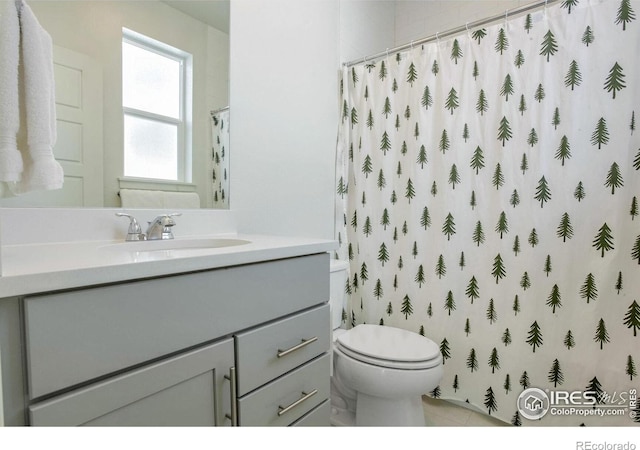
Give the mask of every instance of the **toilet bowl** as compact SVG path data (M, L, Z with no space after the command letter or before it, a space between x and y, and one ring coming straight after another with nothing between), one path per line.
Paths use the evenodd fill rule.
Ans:
M344 295L332 285L330 298L334 321L332 356L331 399L332 408L331 425L382 426L425 426L421 395L435 389L442 379L442 359L437 344L425 337L413 332L388 326L361 324L349 330L337 328L342 322L337 320L336 309L340 309L340 319L342 315ZM342 262L332 262L331 283L337 283L342 289L347 275L341 276L340 271L346 272L346 265Z

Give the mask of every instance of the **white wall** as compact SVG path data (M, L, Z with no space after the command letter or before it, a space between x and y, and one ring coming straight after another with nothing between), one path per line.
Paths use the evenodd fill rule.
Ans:
M340 61L344 63L359 59L395 46L395 12L396 6L395 1L389 0L340 0Z
M396 39L396 45L402 45L442 32L495 15L504 14L506 10L532 3L538 0L469 0L465 1L449 0L445 1L429 0L397 0L395 13Z
M230 205L237 215L240 229L245 232L252 232L333 238L334 159L339 111L337 103L339 55L339 0L231 0L230 49L230 128L231 132Z
M339 117L338 90L341 63L392 46L394 41L394 2L374 0L231 0L230 89L231 115L231 178L230 201L242 231L333 238L335 177L335 150Z

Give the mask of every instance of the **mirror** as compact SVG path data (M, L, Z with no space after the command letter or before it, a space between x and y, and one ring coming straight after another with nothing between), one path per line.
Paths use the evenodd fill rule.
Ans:
M228 132L229 126L229 0L113 0L26 0L41 24L51 36L54 46L54 73L56 80L57 142L53 152L65 171L64 189L56 191L41 191L13 197L0 182L0 207L123 207L121 192L164 192L163 200L170 196L175 203L167 208L180 208L183 193L191 194L185 208L192 208L194 195L202 208L229 208ZM191 153L184 156L184 182L124 177L124 133L122 95L122 47L123 27L192 55L192 75L191 125ZM147 207L158 207L157 198ZM142 204L129 207L146 207Z

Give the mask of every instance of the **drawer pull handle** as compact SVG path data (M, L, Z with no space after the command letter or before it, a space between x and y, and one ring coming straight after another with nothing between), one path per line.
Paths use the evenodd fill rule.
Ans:
M286 407L279 406L278 416L281 416L310 398L318 392L318 391L319 390L315 389L314 390L308 393L302 392L302 397L293 403Z
M301 343L286 350L278 350L277 357L279 358L283 357L300 349L318 340L317 336L314 337L306 340L304 338Z
M236 399L237 398L236 367L231 367L229 375L224 375L224 378L230 382L230 396L231 414L225 414L225 417L231 421L231 426L238 426L238 419Z

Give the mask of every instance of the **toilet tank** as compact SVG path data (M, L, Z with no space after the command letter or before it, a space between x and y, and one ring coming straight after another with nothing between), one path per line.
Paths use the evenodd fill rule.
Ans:
M332 330L340 327L342 323L342 315L343 309L346 309L347 298L345 290L349 266L347 261L339 260L330 260L330 300L329 300L332 318Z

